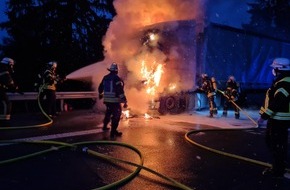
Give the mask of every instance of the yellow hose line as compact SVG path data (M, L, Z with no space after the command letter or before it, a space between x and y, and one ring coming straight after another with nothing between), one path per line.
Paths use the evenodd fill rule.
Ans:
M271 164L256 160L233 154L222 151L217 150L203 145L198 143L194 141L189 138L189 135L195 133L207 131L217 131L236 130L244 130L242 129L230 128L232 129L210 129L194 130L190 131L185 134L185 139L192 144L199 147L212 152L225 156L237 159L255 164L267 167L272 167L272 165ZM255 125L255 127L250 127L253 128L257 128L258 126L257 122L250 117L249 114L242 109L233 101L222 91L218 89L218 93L219 92L226 98L235 106L252 121ZM289 171L289 169L285 169L288 171ZM249 129L251 128L246 128Z
M92 189L95 190L100 190L113 189L116 187L124 184L131 180L138 175L141 170L141 167L139 166L142 166L144 162L144 159L140 151L136 148L128 144L116 142L114 141L93 141L89 142L82 142L73 144L76 145L83 145L100 144L111 145L122 146L130 149L134 151L138 154L140 158L140 162L139 164L135 164L121 159L119 159L103 154L97 152L89 149L86 146L87 150L85 152L89 154L108 161L114 163L118 163L118 162L137 166L136 170L124 178L104 186L98 188Z
M42 113L49 121L45 123L41 124L33 125L22 126L10 127L0 127L0 130L9 130L22 129L37 128L42 127L46 127L52 124L53 122L53 120L46 114L41 105L41 103L39 97L40 93L43 89L43 86L41 86L39 90L38 96L37 97L38 105Z
M205 146L194 141L189 138L189 135L195 133L207 131L218 131L235 130L242 130L240 129L205 129L203 130L199 130L189 131L189 132L185 134L185 139L192 144L201 148L218 154L229 157L241 160L252 163L267 167L271 167L271 164L256 160L252 159L237 155L221 151Z
M61 149L62 148L73 147L73 145L65 143L53 141L20 141L8 140L6 141L0 141L0 144L21 144L25 143L28 144L46 144L57 145L60 147L53 147L40 151L29 154L22 156L6 160L0 161L0 166L5 164L12 163L18 161L19 161L33 157L38 156L42 154L57 150Z
M257 129L258 125L257 122L250 117L249 114L239 107L234 101L229 98L231 97L229 97L222 91L218 89L217 88L218 92L219 92L226 98L235 106L245 115L255 124L255 125Z
M177 188L187 190L193 190L193 188L188 187L180 183L175 180L170 178L142 165L144 161L142 154L138 149L131 145L124 143L117 142L113 141L88 141L70 144L56 141L11 141L0 141L0 144L17 144L21 143L40 144L55 145L51 147L51 148L30 154L15 158L10 159L8 160L0 161L0 166L3 165L37 156L53 151L59 150L63 148L72 148L72 150L76 150L78 146L91 145L95 144L98 145L111 145L122 146L128 148L132 150L138 154L140 158L140 163L138 164L124 160L116 158L103 154L97 152L89 149L86 147L85 152L89 154L108 161L114 163L118 163L118 162L137 167L135 171L122 179L107 185L94 189L92 190L103 190L115 188L119 186L123 185L131 180L138 175L142 168L143 169L155 175L168 181Z
M143 163L139 164L137 164L123 160L114 158L113 157L98 153L94 151L90 150L86 151L90 154L91 154L104 159L106 160L110 160L111 161L124 163L129 165L137 167L139 171L140 170L143 169L153 174L170 182L176 187L180 188L181 189L188 190L192 190L192 188L186 186L180 183L175 180L157 172L151 169L144 166L143 167ZM104 189L110 189L112 184L109 184L109 185L105 187L105 186L100 189ZM99 189L101 188L97 188Z
M200 144L190 139L189 136L191 134L206 131L216 131L235 130L244 130L242 129L230 128L232 129L206 129L189 131L189 132L185 134L185 139L192 144L195 145L199 147L215 153L226 156L241 160L259 165L267 167L272 167L272 165L271 164L256 160L244 157L238 155L232 154L214 149ZM258 126L257 122L250 117L249 114L242 109L221 90L217 89L217 90L235 106L252 121L255 125L256 126L251 128L256 128L258 127ZM287 167L286 171L290 171ZM246 128L249 129L251 129L250 128Z

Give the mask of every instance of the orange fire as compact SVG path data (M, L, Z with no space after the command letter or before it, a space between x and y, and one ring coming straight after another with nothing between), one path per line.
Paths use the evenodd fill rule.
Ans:
M148 95L154 96L156 93L162 76L163 70L163 65L158 63L157 64L155 60L151 67L149 67L147 66L145 61L143 60L141 63L141 72L142 76L145 80L144 84L146 85L146 91Z

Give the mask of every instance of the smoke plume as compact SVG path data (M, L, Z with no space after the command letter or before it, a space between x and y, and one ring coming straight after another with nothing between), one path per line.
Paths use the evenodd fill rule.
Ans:
M81 78L82 74L92 76L94 87L97 88L103 76L108 73L107 69L113 61L119 64L119 73L125 83L125 91L129 105L132 110L143 113L147 110L149 101L156 97L147 94L142 82L144 79L140 72L142 68L141 62L146 62L148 68L154 68L157 64L162 64L163 68L162 78L158 87L156 93L161 93L173 83L177 83L181 80L179 74L174 71L175 66L171 66L167 67L169 60L185 59L184 54L180 52L180 48L188 48L181 45L168 44L171 42L163 40L166 43L149 46L144 46L146 39L144 40L145 31L154 27L157 31L168 30L173 30L178 27L179 21L186 20L194 20L195 24L203 27L204 19L204 0L118 0L114 0L114 6L117 14L113 19L104 38L103 43L105 50L104 54L106 58L101 62L95 63L67 77L70 78ZM180 89L187 88L192 88L194 82L189 80L187 85L183 81L179 85ZM163 26L162 23L168 23L169 21L170 25Z

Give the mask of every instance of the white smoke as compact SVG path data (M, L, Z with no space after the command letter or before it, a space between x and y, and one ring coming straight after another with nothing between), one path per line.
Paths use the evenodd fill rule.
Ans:
M94 72L91 74L95 88L98 86L103 76L108 73L107 69L112 62L118 63L120 71L120 76L124 79L125 85L125 91L130 108L136 111L144 113L148 107L148 103L152 99L145 92L141 85L140 66L138 63L141 59L146 59L148 63L158 62L161 63L165 63L167 58L174 59L179 59L180 53L174 46L169 50L167 55L159 49L150 50L142 46L141 40L142 36L142 32L146 27L160 23L171 22L171 27L178 27L178 21L183 20L195 20L198 24L203 25L204 21L204 0L114 0L114 6L117 14L113 19L104 38L103 43L105 50L105 59L101 62L99 62L90 66L86 69L84 68L78 71L79 73ZM165 67L164 76L160 89L168 87L168 80L179 81L180 77L170 70ZM77 74L77 72L67 77L75 78ZM186 86L192 86L192 81Z

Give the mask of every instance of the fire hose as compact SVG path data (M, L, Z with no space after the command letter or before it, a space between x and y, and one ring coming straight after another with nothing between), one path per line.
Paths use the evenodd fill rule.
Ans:
M87 141L76 143L71 144L62 142L54 141L15 141L0 141L0 144L18 144L22 143L43 145L51 145L51 148L29 154L15 158L0 161L0 166L5 164L9 164L15 162L27 159L54 151L57 151L65 148L69 148L73 151L77 151L102 159L111 163L121 163L129 165L136 167L136 170L127 176L117 181L104 186L93 189L94 190L100 190L115 189L115 188L123 185L131 180L138 175L142 168L143 169L169 182L174 186L179 189L189 190L193 190L193 188L188 187L180 183L175 180L157 172L149 168L144 166L144 159L142 153L138 149L131 145L124 143L112 141ZM133 151L138 154L140 160L138 164L121 159L116 158L114 157L99 153L87 147L89 145L111 145L123 147L127 148Z
M42 91L44 86L42 85L39 89L38 95L37 98L38 106L41 112L48 120L49 121L41 124L31 125L22 126L8 127L0 127L0 130L7 130L24 129L32 128L45 127L50 125L54 122L53 121L46 113L42 107L40 99L40 94Z
M230 128L226 129L206 129L194 130L190 131L185 134L185 139L190 143L196 146L201 148L215 153L221 155L236 159L252 163L258 165L270 168L272 167L272 164L271 164L257 160L241 156L234 154L229 153L215 149L203 145L192 140L189 136L193 134L201 132L220 131L225 131L240 130L244 130L242 129L233 128ZM249 114L242 109L222 91L220 90L217 91L219 92L223 95L235 106L252 121L255 125L255 126L247 128L245 129L248 129L257 128L258 126L257 122L249 116ZM290 168L286 168L286 172L290 172Z
M226 99L227 97L228 102L229 101L236 107L245 115L256 125L257 128L258 126L258 125L256 121L250 117L250 115L242 109L240 108L242 107L240 107L229 97L225 94L225 92L218 89L216 90L221 93Z
M23 141L19 142L15 141L0 141L0 144L6 143L10 144L22 143L45 144L53 145L51 148L41 151L26 155L20 157L7 160L0 161L0 166L2 165L11 163L26 159L40 155L45 154L49 152L60 150L66 148L70 148L75 151L80 150L84 153L106 160L110 162L116 163L118 162L130 165L136 167L136 170L129 175L122 179L112 183L96 189L110 189L124 184L132 179L139 174L140 170L143 169L156 175L172 183L176 187L182 189L193 189L186 186L153 170L144 166L143 165L143 157L140 151L136 148L128 144L111 141L88 141L70 144L56 141ZM93 144L100 145L113 145L126 147L132 150L138 154L140 159L139 164L116 158L99 153L86 147L79 148L79 146L90 145L95 145ZM267 167L271 167L271 164L260 161L221 151L199 144L189 138L191 134L200 132L205 131L233 130L241 130L239 129L206 129L202 130L195 130L187 132L185 135L186 140L192 144L212 152L216 153L233 158L253 163L259 165ZM232 103L252 121L256 126L250 128L256 128L257 124L249 115L249 114L244 111L233 101L229 99L231 103ZM227 98L223 91L217 90L221 93ZM42 108L41 106L41 110L45 113ZM289 169L286 170L289 171Z
M0 141L0 144L17 144L21 143L34 144L46 144L53 145L51 148L30 154L10 159L0 161L0 166L2 165L11 163L27 159L54 151L60 150L66 148L70 148L73 150L77 150L77 147L81 145L89 145L96 144L122 146L128 148L132 150L138 154L140 158L140 163L138 164L119 159L99 153L90 149L86 147L82 147L82 152L89 154L101 159L114 163L124 163L128 165L135 166L136 170L129 175L120 180L117 181L96 189L100 190L111 189L124 184L128 182L138 175L141 169L143 169L159 177L164 179L169 182L176 187L180 189L188 190L192 190L192 188L186 186L180 183L173 179L159 173L147 167L143 166L144 159L140 151L136 148L131 145L123 143L120 143L112 141L99 141L83 142L71 144L62 142L54 141L16 141L10 140L12 141ZM15 129L20 129L42 127L52 124L53 120L48 116L44 110L41 105L40 98L40 93L44 87L42 85L39 90L38 96L37 98L39 107L42 113L49 121L49 122L42 124L26 126L8 127L0 127L0 130Z

